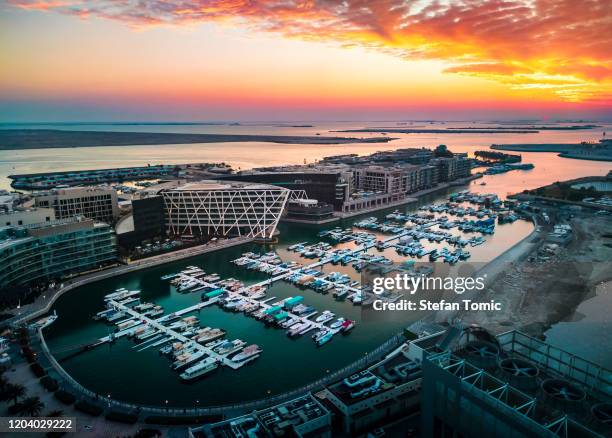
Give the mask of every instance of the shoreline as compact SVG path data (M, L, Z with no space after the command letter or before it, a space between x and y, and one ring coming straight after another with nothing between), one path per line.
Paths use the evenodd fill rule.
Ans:
M451 182L443 183L431 188L421 190L410 194L410 196L398 201L391 203L357 211L344 213L342 212L333 212L341 219L346 219L374 212L387 210L388 209L404 205L413 204L419 202L423 197L457 186L461 186L467 184L476 179L482 178L483 175L479 172L468 177L456 180Z
M8 129L0 131L0 150L50 149L57 148L73 148L123 146L135 146L181 144L242 142L261 142L285 144L311 144L322 145L368 143L387 143L396 139L389 137L375 137L367 138L345 137L264 135L232 134L195 134L173 133L127 132L103 131L75 131L52 129Z
M62 283L62 286L54 291L51 295L45 298L39 296L34 302L22 307L27 313L20 313L10 318L0 322L3 325L18 324L27 322L31 320L42 316L49 312L54 303L65 293L79 287L111 277L118 276L136 271L161 265L236 246L252 242L253 238L236 238L211 245L205 244L182 249L173 252L156 255L148 258L134 261L126 265L122 264L103 269L95 272L77 276Z
M598 145L591 145L598 147L593 149L586 148L590 145L585 145L577 143L543 143L541 144L492 144L489 149L498 150L520 152L547 153L557 153L557 156L564 158L577 159L595 161L612 161L612 148Z

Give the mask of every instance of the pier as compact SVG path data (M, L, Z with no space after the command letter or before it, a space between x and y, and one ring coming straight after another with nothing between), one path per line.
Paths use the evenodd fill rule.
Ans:
M150 327L154 328L160 333L169 337L168 342L175 340L185 344L193 345L198 350L202 352L209 357L215 359L219 363L233 369L238 369L247 362L236 363L227 358L229 354L218 354L213 349L199 343L164 325L159 321L163 318L157 319L152 319L147 317L125 305L111 299L109 303L112 307L128 314ZM196 310L205 306L193 307L190 311ZM208 305L213 303L204 303Z

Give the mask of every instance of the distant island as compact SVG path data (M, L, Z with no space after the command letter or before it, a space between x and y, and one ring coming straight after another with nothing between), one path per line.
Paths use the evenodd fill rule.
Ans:
M558 126L551 125L545 126L504 126L485 128L487 129L502 130L507 133L510 130L531 130L535 131L544 130L559 130L563 131L580 130L587 130L597 128L601 126L589 124L587 125ZM482 128L467 127L455 128L458 129L464 129L472 131L477 130Z
M263 142L289 144L319 144L323 145L334 144L369 143L385 143L394 139L389 137L365 138L343 137L308 136L243 135L225 134L193 134L171 133L119 132L58 130L54 129L7 129L0 131L0 150L31 149L77 147L118 146L177 144L215 143L228 142Z
M488 131L493 130L507 132L526 131L537 132L541 130L558 130L563 131L584 130L588 130L601 127L599 125L589 124L565 126L547 125L548 126L536 125L511 125L506 126L476 127L460 127L443 129L444 132L452 131L453 133L457 133L457 131L468 130L472 133L482 131ZM409 130L414 133L416 128L421 128L418 126L412 126L409 128L401 128L378 126L367 128L369 130L377 130L374 132L379 132L378 130L385 132L400 132L395 130L401 129L401 132ZM366 128L360 130L332 131L335 132L364 132ZM431 131L431 129L426 129L427 131Z
M599 161L612 161L612 140L601 140L597 143L591 143L585 142L572 144L572 143L529 144L495 144L491 145L491 149L510 151L529 152L556 152L560 157Z
M404 129L392 128L387 129L383 128L365 128L361 129L352 129L333 131L329 132L354 133L384 133L382 134L391 133L402 133L406 134L415 133L425 133L448 134L462 134L467 133L471 134L476 133L498 134L507 133L516 133L520 134L537 133L537 130L529 129L503 129L487 128L483 129L479 128L466 128L456 129L452 128L446 129L418 129L408 128Z

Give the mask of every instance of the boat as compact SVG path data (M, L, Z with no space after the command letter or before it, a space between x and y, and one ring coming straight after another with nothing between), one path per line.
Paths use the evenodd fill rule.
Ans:
M348 294L348 290L345 288L337 288L333 295L335 299L340 301L345 299L346 298Z
M342 318L339 318L328 326L332 329L338 329L342 327L346 320L345 319L345 318L340 317Z
M188 352L177 357L174 363L173 361L172 368L175 370L179 370L187 366L191 363L203 357L206 353L202 350L198 350L194 352Z
M41 329L42 329L49 326L50 325L57 319L57 315L55 311L53 311L55 312L51 315L40 320L39 320L34 324L36 328Z
M200 281L194 278L188 278L180 283L177 288L177 291L182 292L183 292L196 287L196 286L201 285Z
M217 354L222 355L226 355L234 352L238 350L244 346L247 342L237 339L233 341L224 341L218 346L213 349Z
M200 343L206 343L211 341L216 340L224 336L225 336L226 332L222 329L214 328L207 327L204 332L200 332L197 336L195 340Z
M261 354L262 350L257 344L253 344L244 348L242 351L231 358L232 362L242 362L255 356Z
M114 322L119 320L120 319L125 317L126 316L125 312L121 311L115 311L117 312L113 313L107 317L107 321L110 322Z
M322 313L322 314L318 316L315 320L316 323L324 323L332 319L335 315L334 313L328 310L327 310L323 312Z
M209 357L191 367L186 369L183 373L179 374L181 379L187 381L195 379L206 374L215 370L218 366L218 360Z
M355 321L351 320L345 320L342 324L340 328L340 330L344 333L348 332L349 331L354 328L355 324Z
M292 317L280 323L280 325L281 327L286 329L291 327L298 323L299 321L299 319L294 317Z
M155 306L154 308L144 313L144 315L151 317L155 317L163 314L165 312L164 311L163 307L159 306Z
M321 346L330 341L332 338L334 334L334 333L330 331L330 332L327 333L317 341L317 346Z
M334 333L332 330L328 330L324 329L317 333L318 334L313 335L313 338L318 346L321 346L330 341L334 335Z
M302 330L310 326L312 324L308 321L298 323L291 326L287 331L287 336L292 337L296 337L302 334Z
M117 289L117 291L113 293L109 294L106 295L104 299L106 301L110 301L112 300L116 301L127 298L139 295L140 294L140 290L128 291L127 289L121 288L122 289Z

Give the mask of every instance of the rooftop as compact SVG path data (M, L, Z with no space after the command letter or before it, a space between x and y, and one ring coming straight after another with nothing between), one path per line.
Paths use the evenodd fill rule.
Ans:
M288 190L277 186L259 183L239 182L227 180L205 180L194 182L187 182L183 180L178 180L160 184L156 186L152 186L147 189L147 191L155 190L159 191L163 190L168 191L180 191L184 192L193 191L209 191L232 190L240 189L261 190L267 190L284 191Z
M328 411L320 405L318 401L309 394L307 395L262 411L258 411L256 415L263 427L274 436L282 436L286 434L288 430L293 429L321 417L328 415Z
M365 370L354 374L340 381L328 386L328 390L345 404L348 405L354 404L408 382L413 381L421 377L421 371L420 364L404 355L403 349L398 349L382 361Z
M487 340L469 335L454 350L429 354L426 360L455 376L473 389L472 393L479 395L484 403L503 405L512 410L519 420L531 426L566 436L587 437L599 436L591 428L588 411L599 404L612 402L612 373L604 368L517 331L511 331Z
M192 432L195 437L238 437L294 436L302 434L296 434L296 430L310 422L329 415L328 411L309 393L296 399L259 411L239 417L193 429Z

